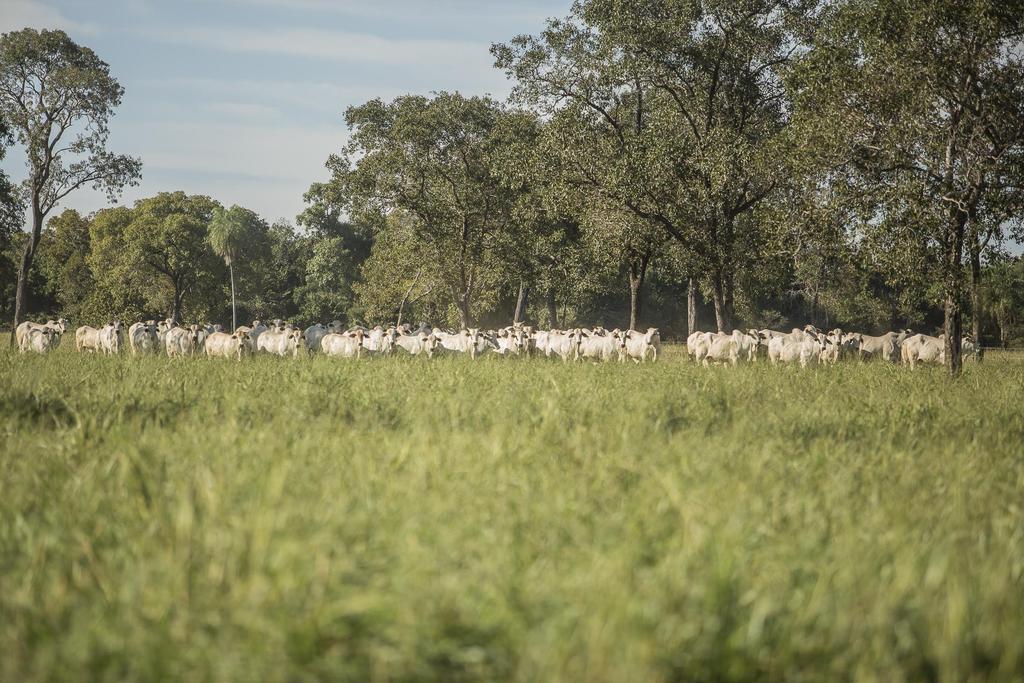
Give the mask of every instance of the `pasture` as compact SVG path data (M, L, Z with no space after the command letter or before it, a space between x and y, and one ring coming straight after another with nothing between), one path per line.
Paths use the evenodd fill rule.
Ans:
M441 358L295 359L259 356L241 362L75 354L66 344L49 356L0 354L0 680L383 681L393 680L650 681L697 680L1019 680L1024 674L1024 357L994 353L952 383L941 368L842 363L834 367L695 367L674 347L657 364L571 364L542 360Z

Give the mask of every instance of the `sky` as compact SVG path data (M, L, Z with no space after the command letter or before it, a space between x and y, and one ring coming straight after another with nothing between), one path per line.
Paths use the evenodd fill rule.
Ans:
M567 15L572 0L0 0L0 33L27 27L64 29L77 43L93 48L127 92L110 123L109 150L142 157L142 183L123 192L120 204L172 190L209 195L226 206L238 204L254 210L270 221L282 218L293 221L304 205L301 197L311 183L328 179L323 163L346 142L345 108L376 98L389 99L405 94L426 94L443 90L505 98L511 89L503 73L494 69L488 46L519 34L540 32L547 17ZM82 188L58 206L90 212L109 205L104 194ZM25 156L16 145L0 165L14 180L25 178Z

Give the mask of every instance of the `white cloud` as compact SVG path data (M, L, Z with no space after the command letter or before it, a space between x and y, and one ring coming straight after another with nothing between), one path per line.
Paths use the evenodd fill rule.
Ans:
M283 8L292 11L316 12L347 15L366 18L415 21L422 17L435 17L446 13L448 21L485 14L489 20L503 22L536 23L539 28L548 16L566 14L571 6L571 0L518 0L512 3L505 0L421 0L392 0L374 2L365 0L205 0L211 3L259 7Z
M65 16L57 9L37 0L0 0L3 6L0 12L0 32L14 31L29 27L37 29L61 29L69 32L90 35L97 33L98 29L95 24L75 21Z
M467 41L407 38L386 38L367 34L306 28L256 29L230 28L185 27L174 29L161 29L145 31L151 38L172 44L186 44L217 50L248 53L257 53L350 62L396 65L415 65L422 64L441 65L463 69L482 60L489 67L488 44Z
M135 81L134 86L151 88L159 92L184 91L191 98L198 96L214 98L224 97L232 100L257 103L286 111L299 110L325 112L340 122L340 115L347 105L361 103L377 97L391 99L407 92L387 84L375 83L344 85L324 81L223 79L207 78L169 78Z

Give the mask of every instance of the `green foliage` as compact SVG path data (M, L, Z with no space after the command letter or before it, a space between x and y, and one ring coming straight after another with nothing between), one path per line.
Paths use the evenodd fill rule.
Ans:
M1024 672L1024 512L1020 498L1020 444L1024 436L1024 364L1019 356L992 354L951 385L937 367L915 372L874 363L806 371L757 365L709 372L668 351L666 361L647 366L405 359L358 362L253 358L244 363L80 356L64 346L48 358L0 353L0 428L5 446L0 504L0 677L4 680L518 680L529 681L828 680L1017 680Z
M489 161L500 140L495 131L504 113L502 107L489 98L467 98L457 94L440 93L433 97L403 96L388 104L376 99L346 111L346 121L351 131L350 140L341 155L332 155L327 164L332 172L330 187L314 186L310 195L328 193L350 212L355 221L380 226L388 213L398 210L409 220L410 236L419 243L417 250L440 279L444 291L458 311L463 326L476 319L478 302L501 282L502 261L495 258L497 237L511 228L512 192L502 184Z
M232 266L235 262L267 228L266 224L254 211L235 205L228 209L214 208L213 217L209 224L207 233L210 245L215 254L224 259L225 265Z
M544 179L558 183L567 201L592 202L594 196L608 200L672 236L686 250L686 260L712 285L719 327L731 328L734 277L747 255L742 228L755 229L760 225L739 219L777 188L785 95L777 74L790 55L786 14L780 3L755 3L741 9L731 2L695 3L683 0L641 4L588 0L576 3L569 18L551 21L538 36L521 36L492 48L497 65L517 81L514 98L549 117L541 147L549 170Z
M106 148L109 120L121 100L124 90L110 74L108 65L91 50L75 43L62 31L25 29L0 36L0 117L10 125L18 142L26 151L30 169L29 185L33 204L45 215L63 198L85 184L104 189L113 200L126 184L135 184L140 174L141 161L130 157L111 154Z
M132 221L125 227L123 252L133 268L142 263L139 275L145 280L157 283L146 291L147 303L152 309L166 312L165 316L180 319L185 308L190 319L206 318L210 312L203 304L206 299L202 290L223 281L222 268L208 241L208 228L219 203L205 196L188 196L182 191L172 193L162 193L152 198L139 201L132 212Z
M91 252L90 221L73 209L67 209L49 221L41 236L39 270L50 290L48 294L54 299L63 316L73 320L81 320L93 317L87 308L96 301L90 301L96 285L88 260Z

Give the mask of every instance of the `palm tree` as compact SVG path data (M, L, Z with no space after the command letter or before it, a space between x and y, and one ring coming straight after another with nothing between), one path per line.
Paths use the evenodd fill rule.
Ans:
M218 256L222 257L229 269L231 287L232 323L232 330L237 329L236 300L234 269L235 262L241 254L247 242L253 235L260 221L259 217L252 211L236 205L227 210L220 208L216 210L208 230L208 236L211 247Z

